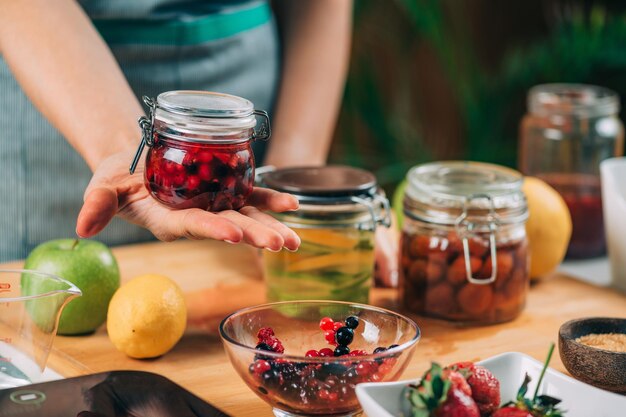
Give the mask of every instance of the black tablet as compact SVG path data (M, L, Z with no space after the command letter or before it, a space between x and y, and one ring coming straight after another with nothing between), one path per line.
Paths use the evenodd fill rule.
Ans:
M30 385L22 387L0 390L0 417L6 417L181 417L228 417L228 415L166 378L153 373L134 371L113 371Z

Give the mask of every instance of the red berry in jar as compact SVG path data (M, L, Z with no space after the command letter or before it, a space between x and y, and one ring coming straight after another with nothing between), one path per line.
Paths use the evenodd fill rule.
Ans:
M254 110L251 102L240 97L201 91L171 91L159 95L155 104L147 99L145 103L151 106L152 121L145 118L140 122L143 132L143 138L149 147L144 174L145 185L151 196L164 205L175 209L198 208L210 211L237 210L244 206L253 189L255 165L251 142L257 139L267 139L269 135L269 120L266 113ZM256 115L262 115L266 120L258 135L254 129L256 122Z

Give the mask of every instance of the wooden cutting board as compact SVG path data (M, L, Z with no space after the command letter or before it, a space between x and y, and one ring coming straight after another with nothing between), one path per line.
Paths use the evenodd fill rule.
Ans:
M249 390L231 366L223 350L217 331L217 325L224 316L238 308L263 302L265 297L258 251L245 246L236 246L215 242L178 241L171 243L151 243L115 248L114 252L119 262L123 282L143 273L160 273L175 279L187 294L191 322L185 335L172 351L160 358L149 360L134 360L117 351L110 342L103 327L92 335L73 337L57 337L49 362L51 367L66 376L120 369L143 370L162 374L234 416L272 416L270 407ZM447 363L462 360L479 360L507 351L520 351L543 361L550 342L556 342L559 326L570 319L587 316L603 316L626 317L626 296L609 289L597 287L561 276L554 276L531 287L527 308L524 313L513 322L492 326L466 328L414 316L424 335L403 378L415 378L422 374L432 361ZM397 307L395 290L374 290L372 303L393 308ZM557 353L553 358L551 366L559 371L565 371ZM15 262L1 266L19 267L21 263Z

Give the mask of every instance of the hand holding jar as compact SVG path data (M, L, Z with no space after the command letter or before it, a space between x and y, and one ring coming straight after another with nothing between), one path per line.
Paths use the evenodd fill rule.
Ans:
M144 136L138 153L130 149L111 156L98 167L85 193L85 201L77 222L77 234L87 238L101 231L116 214L130 222L149 229L159 240L170 241L182 237L193 239L204 239L208 238L236 243L242 241L257 247L277 251L284 247L291 250L299 248L300 240L295 233L262 211L282 212L298 209L298 201L292 196L270 190L253 188L254 162L250 144L257 134L254 130L256 122L251 102L238 97L204 92L171 92L161 94L151 111L151 120L141 119ZM146 143L150 147L145 166L136 164ZM132 174L128 175L128 162L133 160ZM268 130L259 135L270 136Z

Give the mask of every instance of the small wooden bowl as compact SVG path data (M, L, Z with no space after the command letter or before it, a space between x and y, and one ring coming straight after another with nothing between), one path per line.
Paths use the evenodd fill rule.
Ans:
M626 319L620 318L586 318L572 320L562 325L559 330L559 349L562 362L572 376L581 381L602 389L626 395L626 353L606 350L585 345L575 341L579 337L593 333L597 334L618 333L626 334Z

